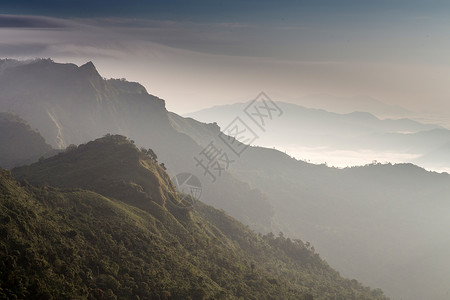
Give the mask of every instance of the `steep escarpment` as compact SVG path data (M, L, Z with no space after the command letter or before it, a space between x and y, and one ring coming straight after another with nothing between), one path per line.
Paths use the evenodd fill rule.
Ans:
M56 148L64 148L71 144L77 144L91 140L108 132L128 134L132 129L137 116L144 116L149 119L157 118L160 112L165 110L163 100L148 94L141 85L120 80L105 80L100 75L91 61L79 67L74 64L58 64L49 59L38 59L26 62L6 63L0 75L0 93L2 97L0 104L0 111L8 111L16 113L29 122L32 127L39 129L46 141Z

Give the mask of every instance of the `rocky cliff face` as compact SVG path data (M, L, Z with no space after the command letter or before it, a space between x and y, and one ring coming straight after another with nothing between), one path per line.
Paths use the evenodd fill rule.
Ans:
M156 117L161 111L165 111L165 105L164 101L147 93L144 87L136 83L132 83L121 80L105 80L100 75L91 61L79 67L73 64L58 64L46 58L25 62L21 62L10 60L3 60L0 66L0 94L2 98L0 105L0 111L14 112L29 122L33 128L39 128L47 142L57 148L64 148L71 144L78 144L95 138L108 133L116 133L129 134L133 129L132 121L144 116L148 118Z

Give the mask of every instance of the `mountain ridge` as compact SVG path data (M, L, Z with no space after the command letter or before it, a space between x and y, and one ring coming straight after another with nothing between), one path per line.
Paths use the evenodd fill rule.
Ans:
M436 124L428 124L405 118L397 119L381 119L368 112L355 111L351 113L336 113L327 111L323 109L313 109L280 101L274 101L283 112L282 116L270 123L265 130L259 134L254 144L266 147L276 147L284 150L294 156L310 159L315 163L320 163L331 160L333 166L341 167L367 164L375 160L390 162L415 162L428 169L439 171L445 171L445 169L432 169L436 164L424 155L442 147L450 141L450 130ZM207 123L216 122L221 128L225 128L237 116L244 120L249 120L245 112L250 102L227 105L220 105L183 115ZM448 158L442 163L449 164ZM413 160L421 156L421 160ZM253 123L249 121L250 127Z

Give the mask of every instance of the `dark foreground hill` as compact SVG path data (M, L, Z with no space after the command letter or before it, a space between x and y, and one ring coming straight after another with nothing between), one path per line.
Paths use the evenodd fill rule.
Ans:
M309 244L270 234L264 236L258 235L224 213L197 201L194 209L184 209L188 206L177 194L166 172L157 162L122 136L107 136L31 165L13 170L13 174L20 180L21 185L6 171L0 172L0 298L41 299L283 299L386 299L380 291L363 287L355 280L344 279L317 255Z

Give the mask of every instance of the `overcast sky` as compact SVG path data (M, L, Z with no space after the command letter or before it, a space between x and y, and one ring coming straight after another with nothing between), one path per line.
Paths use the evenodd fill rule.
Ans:
M330 94L336 99L348 97L355 99L375 99L393 105L399 105L446 124L450 108L450 3L446 1L371 1L367 0L343 1L148 1L127 0L93 1L52 0L30 1L3 1L0 5L0 56L20 58L50 57L59 62L73 62L80 64L92 60L103 77L122 77L142 83L149 92L165 99L169 110L184 113L219 104L250 100L263 90L277 100L301 103L305 96L315 94Z

